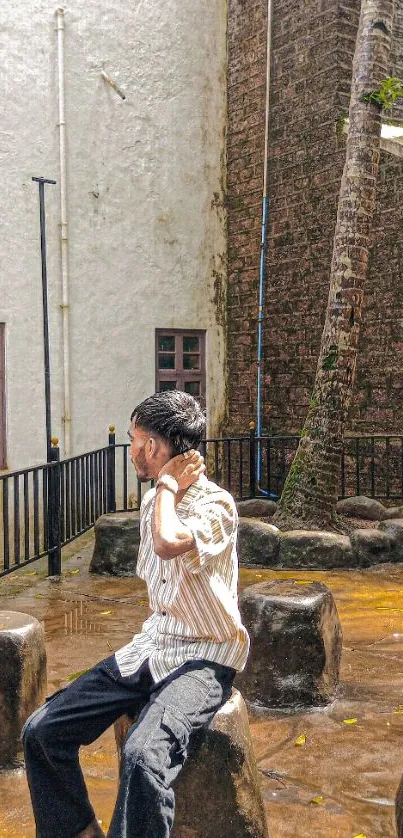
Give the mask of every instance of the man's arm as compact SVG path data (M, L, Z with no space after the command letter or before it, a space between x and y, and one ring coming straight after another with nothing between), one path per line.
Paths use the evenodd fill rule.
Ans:
M176 514L176 505L177 497L173 491L163 485L157 485L154 510L151 523L152 527L152 534L155 552L161 559L169 560L189 551L195 546L194 538L191 532ZM204 461L201 455L196 451L191 451L183 455L179 455L170 460L160 471L158 478L168 475L177 481L179 489L179 497L192 485L205 470Z

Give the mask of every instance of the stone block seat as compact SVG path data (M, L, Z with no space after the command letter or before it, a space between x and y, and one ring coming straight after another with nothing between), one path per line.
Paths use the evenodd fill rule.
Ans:
M35 618L24 613L0 610L0 767L12 766L18 763L22 748L21 741L21 730L27 718L43 702L46 688L46 657L43 626Z
M176 798L175 820L171 838L244 838L269 838L257 768L253 752L246 706L238 690L233 689L231 697L216 714L209 726L205 729L197 732L190 740L187 760L174 785ZM120 758L123 741L135 718L124 715L115 724L115 734L118 753Z
M239 599L242 618L251 638L251 649L245 670L237 676L236 684L249 702L265 707L286 708L324 705L332 701L338 684L342 644L342 632L335 603L331 592L323 583L315 582L300 585L292 580L262 582L246 588Z
M108 513L100 516L94 525L95 542L93 554L89 568L90 572L120 576L130 576L135 575L140 538L139 521L139 511L129 511L128 512Z

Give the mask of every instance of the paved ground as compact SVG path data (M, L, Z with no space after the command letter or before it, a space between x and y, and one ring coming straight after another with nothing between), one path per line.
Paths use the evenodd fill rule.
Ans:
M343 628L344 642L339 698L326 710L291 714L265 712L251 716L251 727L270 827L270 838L393 838L396 834L394 824L394 797L403 769L403 567L388 565L371 571L351 572L294 572L247 570L241 572L241 586L272 578L287 578L322 580L330 587L335 597ZM145 587L141 580L94 577L87 572L93 537L87 536L69 548L64 560L62 582L44 579L45 566L34 565L0 581L0 608L28 612L44 622L47 640L49 693L66 683L70 675L88 667L126 642L139 627L148 612ZM82 761L91 797L100 820L107 827L113 805L117 780L117 768L113 732L109 731L92 746L83 749ZM34 838L35 834L24 770L0 771L0 838ZM300 734L306 734L306 744L299 748L294 742ZM345 724L344 719L358 719L355 724Z

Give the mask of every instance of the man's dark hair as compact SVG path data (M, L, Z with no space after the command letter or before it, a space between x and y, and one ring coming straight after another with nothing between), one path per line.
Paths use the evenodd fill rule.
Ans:
M131 420L135 419L135 425L158 435L171 443L173 456L199 446L205 430L205 416L199 403L189 394L179 390L158 392L146 399L135 407L131 415Z

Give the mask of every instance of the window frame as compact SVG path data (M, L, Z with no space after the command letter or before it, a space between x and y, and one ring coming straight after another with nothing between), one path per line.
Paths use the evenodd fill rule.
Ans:
M197 397L204 407L206 403L206 330L194 329L173 329L155 328L155 382L156 390L158 393L161 382L175 379L178 384L177 389L184 389L185 382L200 382L200 395ZM174 369L159 369L158 363L159 347L159 338L163 336L175 336L175 365ZM183 364L183 337L199 337L199 353L186 353L190 355L195 354L200 354L200 369L185 370Z

